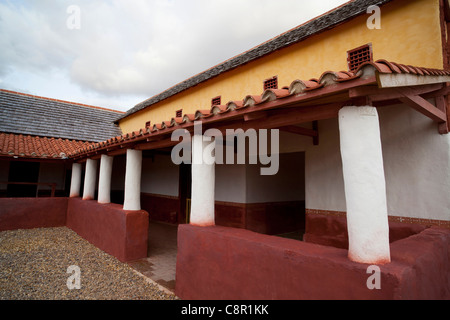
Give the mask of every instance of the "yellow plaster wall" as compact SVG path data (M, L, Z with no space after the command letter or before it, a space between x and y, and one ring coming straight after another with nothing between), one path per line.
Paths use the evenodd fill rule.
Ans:
M263 90L263 81L276 75L278 79L279 88L289 85L294 79L304 79L319 78L322 72L329 70L338 71L347 70L347 51L370 42L373 48L374 60L382 59L416 66L443 69L443 63L439 14L439 0L398 0L381 7L381 30L369 30L365 22L370 15L365 15L301 42L239 67L138 112L120 121L122 132L131 132L144 127L147 120L154 124L174 118L176 110L183 109L183 114L192 113L200 109L210 109L211 99L220 95L223 104L233 100L242 100L247 94L261 94Z

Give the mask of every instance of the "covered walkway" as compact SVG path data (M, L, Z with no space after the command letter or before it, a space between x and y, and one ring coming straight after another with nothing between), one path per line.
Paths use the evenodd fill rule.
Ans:
M159 222L150 221L149 225L148 246L148 253L146 258L128 262L129 265L138 272L174 293L175 287L176 261L177 251L177 225L173 225Z

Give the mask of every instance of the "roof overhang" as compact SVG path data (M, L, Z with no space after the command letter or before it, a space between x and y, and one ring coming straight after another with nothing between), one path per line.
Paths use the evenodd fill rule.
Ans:
M263 129L280 128L317 139L318 131L298 129L292 127L304 123L313 122L337 117L340 108L350 105L371 105L375 107L405 103L438 123L439 133L448 133L448 117L446 97L449 93L450 72L441 70L408 66L382 60L364 63L355 73L344 71L338 72L328 71L323 73L319 79L295 80L289 86L282 89L268 89L260 95L248 95L242 100L229 102L225 105L213 106L208 110L198 110L193 114L189 114L156 124L151 128L143 129L91 145L70 155L74 160L81 161L87 157L97 157L102 154L116 155L125 153L126 149L131 148L139 150L152 150L170 147L179 142L170 140L172 133L179 128L193 133L195 121L201 121L203 130L211 128L219 129L225 134L227 129ZM428 99L436 99L436 106L429 102Z
M223 73L229 71L267 55L284 48L300 42L315 35L322 33L359 16L367 13L367 8L372 5L383 6L393 0L352 0L317 17L245 52L223 62L180 83L138 104L117 119L114 123L118 123L123 119L133 114L197 85L218 76Z

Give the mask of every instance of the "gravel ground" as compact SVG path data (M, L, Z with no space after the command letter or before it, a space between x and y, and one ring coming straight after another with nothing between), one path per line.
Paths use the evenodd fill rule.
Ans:
M105 253L88 242L66 227L52 228L8 231L0 232L0 300L173 300L177 297L160 290L156 285L149 283L142 277L134 272L130 266ZM70 266L79 266L81 289L69 289L67 282L74 284L72 280L75 275L75 271L67 272Z

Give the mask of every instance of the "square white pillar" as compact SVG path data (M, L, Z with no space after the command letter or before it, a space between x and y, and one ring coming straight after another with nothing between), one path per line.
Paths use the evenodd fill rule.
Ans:
M203 149L211 143L207 141L205 142L202 135L193 135L192 140L192 177L191 200L191 204L190 223L194 225L205 226L215 225L214 209L215 201L215 165L213 161L206 161L209 163L205 163L203 156Z
M97 160L89 159L87 159L86 166L85 178L84 183L83 200L92 200L95 198L95 194L97 175Z
M128 149L126 156L126 163L125 186L124 203L123 210L141 210L140 200L141 186L142 155L142 151L138 150Z
M376 108L369 106L356 107L350 106L342 108L339 112L339 123L341 154L342 159L346 201L349 244L349 259L356 262L372 264L382 264L390 262L389 231L385 180L380 133L378 114Z
M71 184L70 191L70 197L79 197L80 195L81 184L82 166L80 163L73 163L72 168Z
M110 191L111 193L111 180L113 161L114 157L106 155L102 155L100 162L99 182L98 193L98 202L105 204L111 202Z

